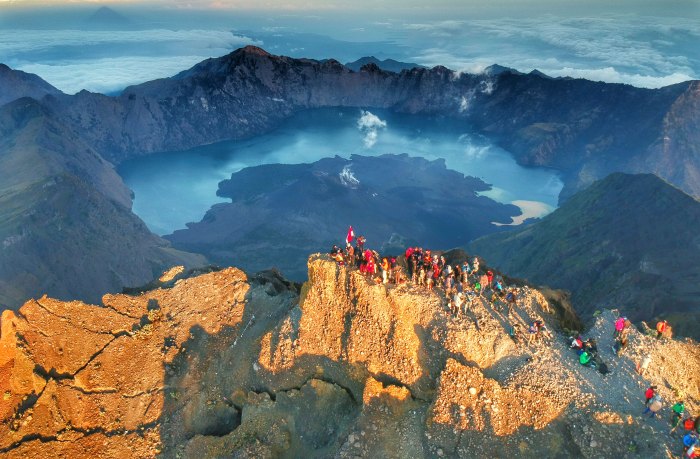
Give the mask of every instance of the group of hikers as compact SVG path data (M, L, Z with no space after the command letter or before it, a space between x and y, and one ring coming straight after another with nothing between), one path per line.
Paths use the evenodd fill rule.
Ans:
M468 259L460 263L448 264L445 257L422 247L408 247L403 254L403 260L395 256L381 257L379 253L366 247L366 240L364 236L355 237L353 228L349 227L345 242L345 248L334 245L329 254L338 264L357 267L360 272L379 284L400 284L409 282L418 287L430 291L437 288L444 292L448 308L454 316L460 317L467 312L474 298L485 298L493 308L512 316L513 310L517 305L518 297L515 288L506 288L503 277L487 269L482 269L478 258L474 257L470 263ZM551 336L542 320L536 320L527 329L527 344L537 343ZM522 338L519 324L515 323L509 327L508 333L517 344Z
M683 456L690 458L700 458L700 415L696 416L692 416L685 407L684 401L678 400L671 408L670 419L669 419L671 427L669 433L671 436L681 425L683 430L682 438L683 444ZM645 391L645 408L643 415L649 413L649 418L654 418L663 406L663 401L661 397L657 392L657 387L651 384Z
M481 270L478 258L474 257L470 264L468 260L452 265L447 263L445 257L419 247L410 247L406 249L402 260L395 256L381 257L378 252L365 247L366 239L362 236L356 237L351 226L346 236L344 249L334 245L329 254L338 264L357 267L361 273L377 284L401 284L409 282L416 286L430 291L437 287L444 292L449 310L458 317L467 312L473 298L486 298L495 309L502 311L505 303L509 318L518 302L515 289L505 287L504 279L490 270ZM700 416L692 418L686 410L682 400L671 407L671 435L681 424L686 432L683 437L684 455L689 458L700 458ZM593 338L585 339L578 335L571 338L570 347L576 351L580 365L596 368L602 373L607 373L607 367L598 356L598 346ZM627 348L632 324L624 315L615 319L612 350L619 358ZM527 345L533 344L552 337L542 320L535 320L527 329ZM663 403L654 386L647 388L644 416L649 413L652 418L662 409ZM523 339L522 326L515 321L508 329L509 336L518 344ZM656 325L657 338L670 335L671 328L665 320ZM651 361L651 354L646 354L637 366L637 372L643 377Z
M685 432L683 436L683 453L686 458L700 458L700 416L693 417L686 408L683 400L679 400L671 407L670 420L671 428L669 434L673 435L677 428L682 425ZM621 356L627 345L632 324L626 317L620 316L615 320L613 335L615 342L612 348L616 355ZM657 392L657 386L651 385L645 390L645 409L642 414L649 414L649 418L654 418L663 407L663 400ZM656 338L659 339L670 334L670 326L666 320L657 322L656 331ZM638 374L644 376L652 360L651 353L646 353L636 368Z

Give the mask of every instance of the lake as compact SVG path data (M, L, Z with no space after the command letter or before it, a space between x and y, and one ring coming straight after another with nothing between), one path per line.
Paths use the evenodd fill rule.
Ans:
M563 184L554 170L540 168L528 168L518 165L508 152L491 144L487 139L474 134L459 120L393 113L385 110L333 109L308 110L295 115L267 134L248 139L221 142L180 152L166 152L133 158L120 164L117 170L135 194L133 209L155 234L164 235L185 227L188 222L199 221L214 203L229 201L217 196L218 183L245 167L276 163L293 164L313 162L326 157L339 156L347 158L352 154L373 155L405 153L430 159L444 158L448 168L479 178L492 185L492 189L482 194L503 203L513 203L522 209L524 215L513 220L517 225L526 218L543 216L555 209Z

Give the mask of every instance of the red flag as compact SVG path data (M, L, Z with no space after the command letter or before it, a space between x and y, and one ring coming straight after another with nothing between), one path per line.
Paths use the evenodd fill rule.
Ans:
M353 230L352 226L350 226L346 237L346 244L350 244L352 242L355 235Z

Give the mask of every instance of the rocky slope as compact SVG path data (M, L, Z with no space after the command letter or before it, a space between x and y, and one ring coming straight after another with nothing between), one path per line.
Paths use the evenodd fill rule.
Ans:
M524 74L494 67L491 71L476 75L455 72L440 66L430 69L414 68L397 73L385 71L372 63L354 71L334 60L318 61L271 55L260 48L248 46L223 57L207 60L175 76L127 88L116 98L83 92L73 96L48 97L46 103L81 130L90 144L110 161L117 162L131 156L156 151L180 150L225 139L249 137L270 130L291 114L308 108L331 107L371 107L456 118L511 151L521 164L552 167L561 171L566 185L564 197L615 171L655 172L695 196L700 196L700 165L694 152L697 145L700 119L692 108L698 104L700 82L689 82L654 90L572 79L552 79L538 72ZM681 163L688 172L678 174Z
M235 264L250 273L275 266L291 279L301 280L306 278L306 270L302 268L309 252L328 251L350 224L374 246L396 255L402 253L407 245L418 245L419 241L432 247L452 247L465 245L477 236L501 230L491 222L510 222L510 217L521 214L517 207L498 203L478 194L491 188L479 179L466 176L446 168L444 161L429 161L404 155L384 155L376 158L354 155L349 160L338 157L300 165L268 165L244 169L219 184L218 195L232 199L232 203L214 205L201 221L165 237L180 249L204 254L211 260L224 265Z
M39 99L48 94L58 95L63 93L36 75L16 70L10 69L7 65L0 63L0 106L23 97L31 97Z
M231 268L190 278L182 275L138 296L106 295L105 308L44 298L26 303L18 314L3 312L0 339L0 420L0 451L7 457L84 457L88 456L175 457L480 457L485 455L531 457L664 457L679 450L680 440L666 436L666 419L644 420L640 417L645 381L632 370L639 353L651 350L655 361L647 375L668 401L681 391L691 413L700 409L699 375L700 346L692 341L657 342L633 330L628 354L616 360L608 349L614 316L606 311L589 332L599 339L601 355L613 373L605 375L579 365L563 337L556 335L548 344L532 345L514 341L504 332L509 323L526 323L538 317L556 329L556 321L541 293L523 286L514 314L509 317L488 301L474 298L465 317L451 316L438 290L430 292L408 285L394 286L374 285L356 271L338 266L324 256L314 255L308 261L309 281L299 290L271 271L247 278L241 271Z
M571 290L575 307L582 316L589 317L596 309L621 307L633 321L648 320L659 317L672 318L677 332L698 337L700 285L700 240L696 232L688 230L700 226L700 202L653 175L612 174L571 198L561 207L540 221L527 227L481 238L470 245L471 249L489 260L500 269L538 284Z
M130 192L108 162L81 140L80 136L51 116L43 106L33 99L19 99L0 108L0 305L16 308L29 298L47 293L62 299L79 298L96 303L105 292L121 291L123 287L145 283L166 266L183 263L191 266L205 264L203 257L174 250L168 242L151 234L141 220L132 213Z

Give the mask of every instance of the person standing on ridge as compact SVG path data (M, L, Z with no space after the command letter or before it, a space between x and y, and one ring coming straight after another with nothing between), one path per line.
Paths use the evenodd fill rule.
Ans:
M663 405L661 397L657 394L655 394L650 401L642 414L647 414L645 413L651 412L649 417L652 418L656 416L656 415L661 409Z
M672 427L669 434L672 434L679 425L685 410L684 401L679 401L672 406L671 421L671 425Z
M355 235L352 226L349 226L348 232L346 236L346 245L351 244L353 240Z
M663 335L666 330L668 323L666 320L662 320L664 321L659 321L656 326L657 334L657 339L661 339Z
M648 368L652 358L651 359L651 354L647 353L644 357L641 362L638 366L637 368L637 372L643 377Z
M614 333L613 338L618 338L622 332L625 327L625 319L624 317L620 317L615 321L614 325L615 329Z
M656 386L653 385L646 389L645 394L645 406L649 407L649 404L652 399L656 394Z

